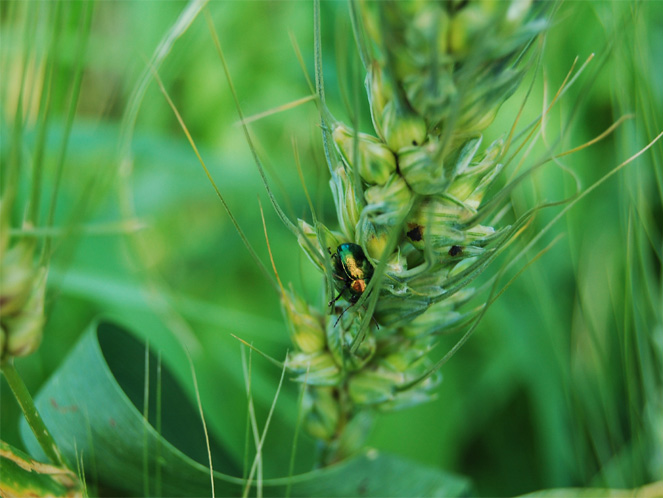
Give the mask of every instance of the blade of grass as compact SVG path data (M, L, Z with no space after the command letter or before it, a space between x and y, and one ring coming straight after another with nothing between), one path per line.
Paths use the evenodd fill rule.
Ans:
M15 367L12 357L8 360L3 362L0 369L21 408L22 412L41 447L45 454L53 464L62 467L68 467L50 432L44 423L26 386Z
M149 339L145 341L144 363L143 399L143 410L142 414L145 421L143 428L143 488L144 496L150 496L149 475L149 446L147 443L148 439L149 415L149 382L150 370L149 359L150 355L149 346Z
M212 459L209 436L206 423L201 400L199 388L198 387L197 378L194 365L191 356L187 350L187 358L190 366L192 378L196 395L197 404L203 428L206 445L209 467L211 486L211 494L212 498L215 498L215 490L214 475Z
M153 76L153 71L158 70L170 53L175 43L189 28L209 0L190 0L156 47L148 64L143 71L133 89L125 109L120 127L120 136L118 141L117 170L109 169L105 176L99 178L95 186L98 188L109 183L115 175L119 175L119 201L120 211L126 219L136 218L133 202L133 193L130 181L133 170L132 149L132 138L138 114L145 95ZM167 288L164 282L147 261L149 256L145 254L144 246L137 241L138 233L129 238L131 251L138 262L147 268L146 273L147 292L150 298L150 304L155 307L157 312L181 344L192 354L198 355L203 348L192 330L186 322L173 308L167 300ZM89 187L90 192L94 189Z
M316 93L319 99L321 112L320 123L322 131L323 147L327 164L331 175L333 175L334 164L332 160L332 156L329 144L329 133L327 121L323 112L326 108L324 84L324 78L322 64L322 49L320 19L320 0L314 0L314 56Z
M63 2L55 2L53 8L55 10L48 53L45 64L45 82L41 89L39 112L40 117L34 151L33 167L33 178L31 189L30 207L27 218L29 225L39 226L39 214L44 163L44 155L46 138L50 120L51 102L51 96L54 84L54 74L57 70L56 60L60 53L60 36L63 32L62 25L63 20L62 9Z
M156 390L156 420L155 427L157 434L162 435L162 363L161 351L159 349L157 359L156 382L157 383ZM155 491L154 495L157 497L161 497L162 493L161 472L161 465L157 464L155 467ZM162 439L161 437L157 439L156 452L156 461L159 462L161 458L161 447Z
M221 60L223 68L235 105L245 136L246 141L251 151L252 156L270 200L277 214L286 227L296 236L299 234L298 228L290 221L281 208L275 198L268 183L261 160L258 155L248 128L246 124L242 109L230 73L230 71L211 17L208 11L205 11L209 29L211 34L218 54Z
M661 131L650 143L607 173L570 201L545 227L541 229L523 250L525 253L546 233L574 206L582 199L587 196L610 178L634 161L652 147L663 135Z
M46 226L49 227L53 226L56 210L58 195L62 177L70 137L80 94L83 72L90 35L93 11L93 0L87 0L85 3L84 12L82 16L75 58L76 63L73 74L69 99L69 105L63 134L56 164L56 172L51 195L51 199ZM44 263L50 256L52 240L47 237L43 248L41 260Z
M277 389L271 406L266 420L262 435L259 441L259 444L256 450L256 455L250 472L247 481L246 487L243 496L244 498L248 497L248 492L250 488L252 479L258 465L258 463L261 459L261 454L264 443L270 424L283 382L286 370L286 363L284 362L281 375ZM262 483L260 478L258 481L258 497L262 496Z
M250 432L252 414L253 410L251 392L251 378L252 360L251 349L249 349L249 354L248 367L245 353L246 349L242 346L241 351L242 366L247 396L247 408L245 426L245 440L244 457L242 469L242 478L245 482L248 475L249 444L250 438Z
M251 350L259 354L266 359L271 363L281 369L284 365L284 362L281 362L268 355L249 343L233 334L229 334Z
M267 270L250 243L247 238L225 200L205 163L200 154L199 151L180 114L169 95L156 71L153 76L166 100L174 113L194 152L205 172L214 190L235 228L245 246L254 260L258 267L272 285L276 288L276 283L271 275Z
M360 15L358 12L358 5L356 0L349 0L349 9L352 28L353 33L363 67L366 69L369 67L371 59L372 59L369 52L364 31L363 26L359 20Z
M314 95L310 95L296 100L273 108L251 116L247 117L242 120L236 122L234 126L243 126L276 114L292 109L314 100L318 97Z
M300 391L297 404L298 409L297 412L297 417L291 450L291 454L288 475L288 482L285 494L285 498L290 498L290 495L292 487L292 479L294 475L294 468L297 445L300 430L302 421L303 405L303 397L307 384L308 376L310 369L310 364L307 369L304 381L300 387Z
M33 227L11 228L9 230L10 236L14 236L40 238L47 238L64 237L73 234L77 234L89 236L104 236L108 235L113 236L120 234L131 233L145 229L148 225L140 220L136 219L128 219L113 222L73 225L64 227Z
M248 376L247 369L247 364L244 349L242 347L242 363L245 380L245 385L247 393L248 409L248 417L250 422L250 426L253 437L255 447L258 448L260 438L255 411L251 388L252 386L251 381L251 377ZM243 471L245 474L248 470L248 443L249 439L247 438L245 457L245 466ZM251 365L251 349L249 349L249 370ZM244 480L246 486L250 486L247 475Z

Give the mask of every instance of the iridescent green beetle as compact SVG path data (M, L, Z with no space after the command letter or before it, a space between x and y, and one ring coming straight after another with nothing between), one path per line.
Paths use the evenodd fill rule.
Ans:
M366 257L362 249L359 245L352 243L343 243L337 247L336 252L332 254L334 285L340 293L328 304L331 306L347 292L347 298L351 305L355 304L365 291L374 271L373 267Z
M333 264L332 273L335 286L340 293L329 303L330 307L347 292L347 299L351 304L341 312L334 325L336 326L345 312L357 302L365 291L374 271L373 267L366 257L360 245L352 243L343 243L337 247L336 252L331 255ZM372 318L379 330L378 323L373 316Z

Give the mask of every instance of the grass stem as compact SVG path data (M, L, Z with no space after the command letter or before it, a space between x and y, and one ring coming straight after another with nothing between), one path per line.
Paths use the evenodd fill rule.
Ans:
M56 443L41 417L27 388L20 375L14 365L13 358L2 364L1 370L5 377L16 399L20 406L26 420L42 449L49 460L55 465L69 468L58 448Z

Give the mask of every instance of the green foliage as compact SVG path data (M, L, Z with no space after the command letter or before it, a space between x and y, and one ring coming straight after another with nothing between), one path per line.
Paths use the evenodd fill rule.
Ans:
M0 482L0 493L4 496L28 496L78 498L82 496L81 485L76 476L66 468L60 468L39 462L34 460L24 453L8 444L0 441L0 474L3 478Z
M38 407L61 449L69 459L80 457L93 476L88 484L91 488L99 483L117 493L151 496L204 496L210 493L210 474L203 436L195 409L176 380L157 355L151 353L121 326L107 319L91 325L49 382L42 389L37 402ZM250 486L237 476L239 472L230 455L212 439L210 451L214 470L215 491L218 496L237 496L253 486L269 496L284 496L288 486L291 496L458 496L468 492L468 480L373 451L367 452L339 465L287 478L252 481ZM24 423L24 437L32 453L39 454L39 447Z

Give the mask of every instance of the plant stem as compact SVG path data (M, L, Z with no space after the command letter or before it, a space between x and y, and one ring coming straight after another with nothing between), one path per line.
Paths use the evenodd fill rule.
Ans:
M59 466L68 467L53 438L43 421L28 390L14 365L12 358L2 363L0 368L22 410L26 420L33 432L42 449L51 462Z

